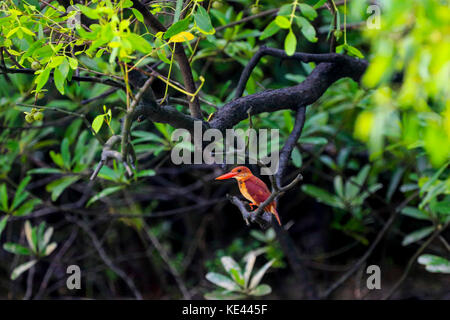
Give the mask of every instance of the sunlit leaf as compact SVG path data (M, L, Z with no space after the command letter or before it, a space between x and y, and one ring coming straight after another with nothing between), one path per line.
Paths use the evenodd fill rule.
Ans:
M16 279L23 273L32 267L37 263L37 260L32 260L28 262L27 262L16 267L13 271L11 275L11 280L15 280Z

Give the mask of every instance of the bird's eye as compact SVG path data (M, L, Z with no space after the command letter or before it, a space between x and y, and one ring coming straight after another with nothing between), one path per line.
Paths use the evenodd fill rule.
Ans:
M237 172L241 172L240 168L238 171L237 169Z

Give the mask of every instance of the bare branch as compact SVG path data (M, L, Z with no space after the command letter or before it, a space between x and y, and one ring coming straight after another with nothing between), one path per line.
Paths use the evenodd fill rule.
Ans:
M285 170L287 166L293 150L296 145L299 138L303 129L305 121L305 116L306 108L301 106L297 112L297 114L295 122L294 127L288 138L285 143L280 153L280 158L279 162L278 171L276 175L276 185L281 186L282 181Z
M125 86L124 84L111 79L83 76L78 76L74 75L73 77L72 75L71 81L78 81L87 82L98 83L125 90ZM7 69L2 71L5 73L14 74L16 73L27 74L35 74L35 70L26 68L22 68L18 69L14 68L5 68ZM51 71L49 75L53 77L53 71Z
M192 71L187 57L184 51L184 47L180 43L174 46L174 54L181 72L185 86L188 92L192 93L196 93L196 86L192 75ZM134 8L140 12L143 16L146 23L148 25L153 29L159 32L165 32L166 28L140 1L136 0L132 0ZM197 95L189 105L191 116L198 119L201 119L201 111L199 101Z

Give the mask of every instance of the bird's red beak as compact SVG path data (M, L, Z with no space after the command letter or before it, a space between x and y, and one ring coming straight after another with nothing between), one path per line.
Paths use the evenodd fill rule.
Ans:
M216 180L220 180L229 179L234 177L239 173L235 172L231 172L227 173L216 178L214 179Z

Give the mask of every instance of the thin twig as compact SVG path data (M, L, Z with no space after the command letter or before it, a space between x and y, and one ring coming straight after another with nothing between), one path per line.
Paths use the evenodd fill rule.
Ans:
M396 210L393 210L389 219L385 224L373 242L363 256L355 263L353 267L342 276L327 289L321 296L321 298L325 299L327 298L356 272L372 253L378 244L383 238L387 233L390 228L401 210L413 199L419 194L415 193L409 197L396 208Z
M142 294L138 290L134 282L125 272L115 265L106 253L101 244L99 240L95 234L88 226L85 222L82 222L71 217L66 218L72 222L74 222L90 237L93 244L103 262L125 282L133 293L137 300L143 300Z
M450 224L448 223L444 226L437 227L433 234L429 237L427 241L423 243L413 256L412 256L407 265L401 277L400 278L394 285L389 292L383 299L383 300L387 300L391 298L392 296L398 289L401 286L408 276L411 270L417 259L422 253L448 226Z

